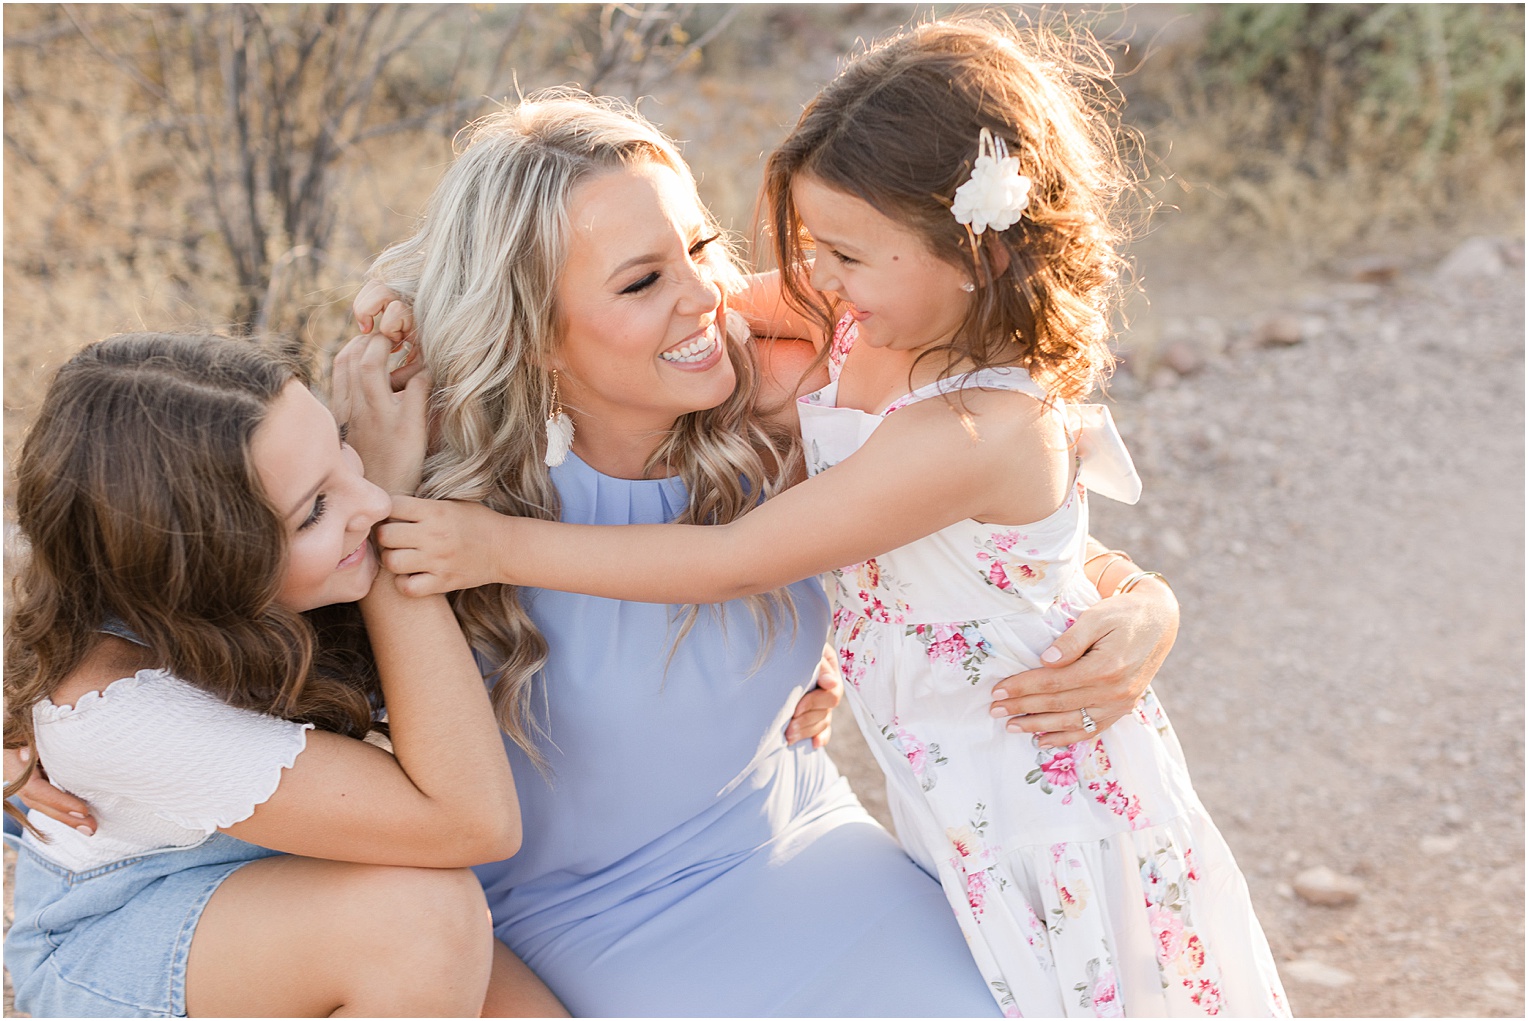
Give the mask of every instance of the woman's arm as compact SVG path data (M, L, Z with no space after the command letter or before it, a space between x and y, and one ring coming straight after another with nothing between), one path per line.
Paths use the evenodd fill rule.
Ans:
M1007 727L1013 733L1038 734L1041 747L1057 747L1081 741L1091 736L1082 726L1079 710L1085 707L1101 732L1133 709L1172 648L1179 626L1179 607L1171 588L1158 577L1144 579L1125 593L1114 595L1115 587L1137 569L1129 562L1127 572L1105 569L1095 581L1104 599L1078 616L1076 623L1042 654L1043 667L1011 676L994 685L991 712L994 717L1009 717ZM1097 545L1090 539L1090 555Z
M791 308L785 299L778 269L766 272L746 275L742 289L728 296L728 307L743 314L755 337L803 340L809 342L815 350L821 350L827 341L820 324Z

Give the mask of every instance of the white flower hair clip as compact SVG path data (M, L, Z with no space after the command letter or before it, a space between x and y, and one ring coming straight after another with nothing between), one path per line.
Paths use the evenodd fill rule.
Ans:
M989 227L997 231L1004 231L1017 222L1029 203L1031 179L1019 173L1019 158L1009 156L1005 141L994 136L988 128L982 128L979 139L979 154L973 166L970 178L956 190L952 206L952 213L957 221L970 227L973 234L980 235Z

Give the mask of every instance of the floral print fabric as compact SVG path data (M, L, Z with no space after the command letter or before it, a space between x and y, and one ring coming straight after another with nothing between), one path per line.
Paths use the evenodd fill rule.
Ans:
M1155 695L1148 691L1130 715L1088 742L1047 750L988 716L992 685L1005 676L1040 666L1039 654L1099 597L1082 572L1087 525L1086 492L1079 480L1056 511L1039 522L1010 526L963 521L880 557L834 571L826 581L835 606L832 635L857 719L884 773L899 837L912 857L939 879L996 1001L1008 1016L1288 1015L1277 973L1237 865L1192 789L1178 742ZM962 386L1016 390L1043 400L1044 394L1021 369L989 369L907 394L880 416L836 406L837 379L857 330L847 318L835 333L828 387L799 402L809 470L815 475L854 453L884 417L911 403Z

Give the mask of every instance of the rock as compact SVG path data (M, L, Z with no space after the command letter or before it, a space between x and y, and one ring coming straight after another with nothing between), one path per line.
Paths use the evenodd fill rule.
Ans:
M1445 805L1442 811L1443 818L1449 823L1453 825L1461 825L1467 820L1468 814L1464 807L1455 803Z
M1205 358L1193 344L1185 340L1175 340L1167 345L1162 352L1162 362L1180 376L1188 376L1200 370L1205 365Z
M1331 298L1339 302L1357 304L1377 300L1383 293L1383 288L1375 283L1340 283L1329 286L1328 293Z
M1432 856L1437 856L1447 854L1453 851L1459 846L1461 838L1456 835L1450 836L1430 835L1422 838L1419 846L1423 853Z
M1264 346L1292 346L1301 343L1305 338L1304 323L1299 316L1281 312L1266 318L1258 327L1256 331L1257 342Z
M1340 988L1348 985L1355 981L1355 976L1343 970L1309 958L1305 958L1287 962L1279 969L1284 978L1308 984L1332 988Z
M1352 260L1342 265L1339 270L1347 279L1355 283L1375 285L1390 283L1398 276L1402 268L1400 261L1392 256L1377 255Z
M1498 276L1506 272L1508 264L1503 255L1501 243L1496 239L1477 235L1462 242L1437 265L1436 273L1439 278L1456 281Z
M1190 549L1187 543L1178 531L1170 527L1162 527L1157 534L1158 547L1167 555L1181 560L1187 558L1190 554Z
M1295 891L1305 901L1315 905L1335 907L1355 903L1362 891L1362 884L1352 877L1339 874L1323 865L1302 871L1294 880Z

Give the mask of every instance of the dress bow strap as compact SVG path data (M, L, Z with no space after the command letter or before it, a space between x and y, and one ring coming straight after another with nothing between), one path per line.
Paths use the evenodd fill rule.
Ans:
M1089 490L1107 498L1134 505L1141 497L1142 483L1107 406L1099 404L1071 405L1070 410L1076 413L1079 426L1077 445L1080 465L1078 478Z

